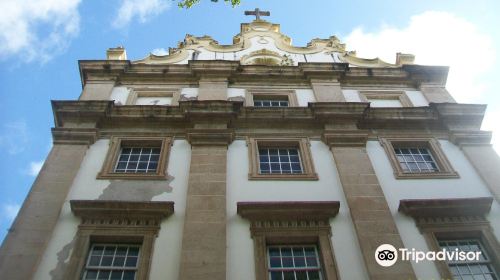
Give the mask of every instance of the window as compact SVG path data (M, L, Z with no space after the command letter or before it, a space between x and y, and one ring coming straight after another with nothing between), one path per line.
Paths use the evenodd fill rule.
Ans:
M267 250L268 254L268 263L269 279L274 280L290 279L295 280L307 279L311 280L322 279L320 260L317 246L313 245L287 245L285 246L268 246Z
M110 147L108 152L102 169L97 178L100 179L111 179L115 178L126 179L166 179L166 170L171 140L170 138L156 137L136 137L132 138L112 137L110 141Z
M246 106L263 107L271 108L272 107L294 107L298 106L295 90L274 90L264 89L260 90L256 89L248 89L245 96Z
M286 96L254 96L254 106L257 107L288 107L289 105L288 97Z
M82 219L74 239L70 257L61 279L91 279L144 280L149 279L149 271L155 239L158 234L162 220L174 213L174 202L165 201L143 202L119 201L89 200L70 200L70 206L73 214Z
M83 279L88 280L106 279L121 280L134 280L137 272L140 246L136 245L110 244L93 244L88 255L83 275Z
M411 107L413 106L410 100L404 91L399 92L397 91L372 91L374 92L366 91L360 91L359 96L360 94L360 99L364 102L369 102L371 107Z
M454 251L457 247L460 251L469 252L481 252L480 257L478 261L452 261L448 262L449 269L454 279L460 280L471 279L479 279L488 280L499 279L493 268L491 260L479 239L457 239L445 240L447 239L438 241L440 247L449 251Z
M260 179L267 180L271 179L278 180L318 180L317 175L314 171L314 168L310 152L308 139L303 138L270 139L264 138L250 138L248 141L250 166L249 179Z
M114 172L119 173L123 172L126 173L154 173L157 171L161 147L121 147L120 153Z
M481 252L480 261L434 261L442 279L472 280L477 279L488 280L499 280L500 262L500 246L486 217L492 207L493 197L480 197L478 198L432 199L415 199L401 200L398 211L414 218L417 227L424 237L431 251L439 251L445 248L451 251L455 250Z
M254 248L256 279L282 280L287 279L295 280L304 279L323 279L334 280L338 278L334 255L331 242L331 229L329 219L336 216L340 205L338 201L324 201L318 202L293 201L289 202L237 202L237 213L242 217L249 220L251 235L254 242Z
M174 89L150 88L132 88L130 92L126 102L127 105L172 105L177 106L180 98L180 90Z
M299 149L297 148L273 147L269 148L261 147L259 150L259 174L299 174L303 173L303 171L299 154Z
M440 147L439 142L433 138L382 138L380 141L388 156L393 167L396 179L415 178L455 178L460 177L453 169Z
M394 148L394 151L399 162L400 166L405 173L417 173L434 172L438 172L439 170L428 148L421 147L423 148L400 148Z

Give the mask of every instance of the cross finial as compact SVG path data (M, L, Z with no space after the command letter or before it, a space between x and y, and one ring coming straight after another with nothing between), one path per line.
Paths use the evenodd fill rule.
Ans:
M270 12L268 11L262 11L258 8L257 8L253 11L245 11L244 15L254 15L256 16L256 20L260 20L260 16L270 16Z

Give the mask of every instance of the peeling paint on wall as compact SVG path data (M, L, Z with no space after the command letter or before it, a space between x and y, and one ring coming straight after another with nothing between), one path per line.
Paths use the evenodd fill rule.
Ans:
M112 180L110 184L104 189L102 193L96 200L114 200L137 201L151 201L154 197L166 192L171 193L173 189L169 184L175 178L169 175L167 180L156 181L134 180Z
M63 276L69 261L69 257L73 247L76 237L77 236L75 236L72 241L65 245L57 254L57 263L56 267L52 270L50 271L51 279L54 280L63 280Z

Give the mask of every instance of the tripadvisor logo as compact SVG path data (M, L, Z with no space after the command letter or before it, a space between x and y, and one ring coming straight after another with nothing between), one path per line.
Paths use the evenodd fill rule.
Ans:
M444 261L479 261L482 251L462 251L457 248L454 250L449 250L443 249L439 251L427 251L427 252L415 250L416 249L399 248L399 250L390 244L382 244L375 250L375 259L378 264L385 267L390 267L396 263L399 255L402 261L411 261L417 263L424 261L437 261L435 260Z

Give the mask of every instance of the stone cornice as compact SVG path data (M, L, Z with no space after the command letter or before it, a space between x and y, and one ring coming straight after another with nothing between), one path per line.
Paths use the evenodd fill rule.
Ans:
M86 218L114 218L118 219L125 218L135 219L139 218L160 220L173 214L174 212L174 202L168 201L147 201L143 202L135 201L123 201L101 200L71 200L70 203L71 209L75 216Z
M456 130L460 131L467 130L478 130L480 129L487 105L481 104L470 104L448 103L432 103L428 106L438 113L440 119L446 127L450 130Z
M86 145L91 145L97 140L98 136L98 129L94 128L52 128L51 130L54 144L63 144Z
M492 197L480 197L478 198L466 198L444 199L415 199L401 200L398 211L403 213L416 219L422 218L451 217L476 216L483 216L490 212L493 199Z
M457 145L461 146L468 145L491 145L492 131L485 131L477 130L475 131L454 131L450 132L450 140Z
M327 220L334 217L338 214L340 203L337 201L295 201L285 202L282 201L278 202L237 202L237 213L242 217L251 221L285 221L310 220L314 221Z
M417 86L424 83L427 84L437 84L442 86L446 85L447 78L449 70L449 66L438 66L416 65L403 65L402 68L405 72L409 74L409 78L415 82Z
M141 127L144 134L157 132L173 136L194 139L206 132L190 130L204 128L231 129L230 133L222 138L227 139L250 134L254 135L274 133L291 133L299 129L305 133L313 133L315 137L323 137L326 143L346 143L360 143L364 141L366 132L371 135L388 131L425 131L447 137L457 143L468 144L483 144L489 141L490 133L480 131L477 123L482 117L482 105L454 104L442 104L425 107L383 108L370 108L367 103L335 102L310 103L308 107L264 108L244 107L242 101L210 101L180 101L178 106L149 106L141 105L117 106L111 101L52 101L55 123L54 140L61 143L72 142L77 144L92 143L99 135L99 130L105 130L108 136L113 130L122 133ZM218 124L223 126L212 127L211 124ZM188 137L187 132L196 133ZM339 134L345 134L342 141ZM475 119L472 123L467 116Z
M263 81L295 83L308 83L312 79L338 80L341 84L369 84L386 85L395 84L416 87L423 83L441 83L447 73L447 68L436 66L405 65L401 67L378 68L364 67L350 67L345 63L301 63L297 66L242 65L237 61L211 60L201 60L191 61L187 64L132 64L128 61L90 60L81 60L79 63L82 85L88 82L113 80L119 83L149 82L196 83L200 77L223 77L234 83L241 82Z

